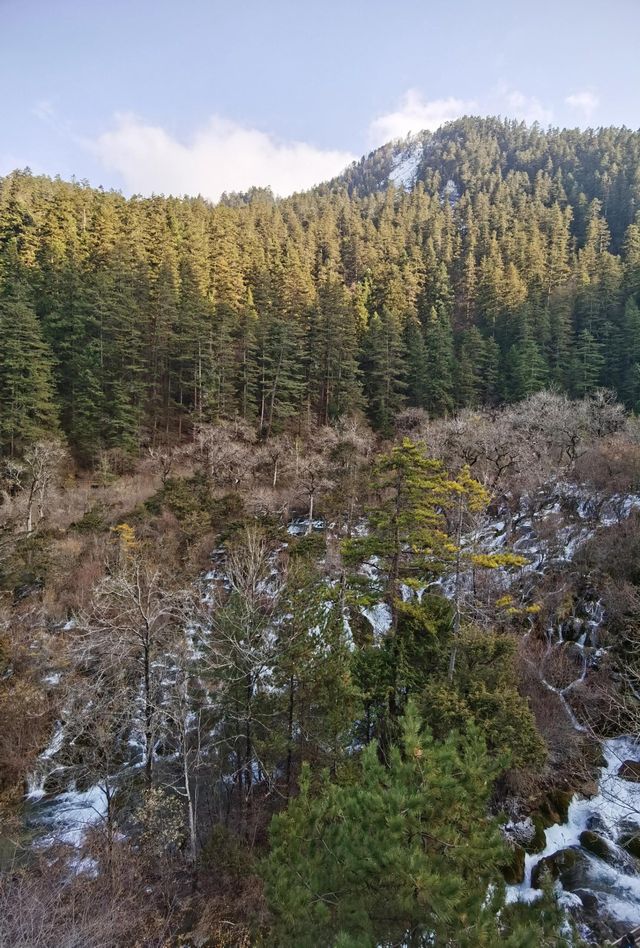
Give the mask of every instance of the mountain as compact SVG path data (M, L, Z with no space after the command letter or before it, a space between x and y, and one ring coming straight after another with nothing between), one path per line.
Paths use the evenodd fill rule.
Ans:
M610 943L638 922L640 811L640 456L640 246L638 134L624 129L546 131L500 120L465 119L378 149L331 182L281 201L265 188L226 196L216 207L200 198L132 197L17 171L0 181L0 942L14 946L280 945L562 946Z
M330 188L346 187L350 195L364 197L392 185L409 189L421 182L430 193L451 183L461 193L494 193L500 182L515 178L514 185L525 192L535 189L537 181L551 178L555 185L548 197L567 202L575 211L594 200L600 201L617 248L640 205L640 135L626 128L576 129L544 129L521 122L496 119L464 118L447 124L434 133L424 132L385 145L366 156L329 184Z
M640 134L626 129L547 130L497 119L468 118L378 149L331 182L281 201L263 189L228 197L215 207L200 198L131 197L17 172L0 180L0 322L7 342L0 357L0 451L14 455L57 421L79 460L90 464L104 448L136 453L142 445L178 439L200 421L241 417L265 436L308 423L324 424L361 410L382 433L402 407L420 408L435 416L467 406L515 401L551 384L578 398L601 386L612 387L630 409L640 406Z

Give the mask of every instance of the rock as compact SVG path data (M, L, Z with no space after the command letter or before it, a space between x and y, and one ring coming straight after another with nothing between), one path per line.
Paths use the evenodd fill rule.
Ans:
M525 848L533 839L535 835L535 828L531 816L518 820L512 820L502 826L502 830L505 837L510 844L517 844Z
M640 859L640 827L636 827L635 832L626 832L621 835L618 840L618 845L632 856Z
M560 880L564 888L571 891L578 887L584 882L584 871L588 865L588 856L579 847L575 846L561 850L541 860L533 867L532 876L532 886L540 889L542 877L545 871L549 872L553 880Z
M580 835L579 840L582 847L604 861L611 863L616 861L615 852L606 839L598 833L590 830L585 830Z
M538 811L546 823L547 827L555 823L562 824L566 822L569 808L573 795L571 791L556 789L551 789L546 796Z
M640 761L625 760L620 767L618 771L618 776L626 780L640 783Z
M598 913L599 905L597 897L594 893L589 890L581 888L573 889L574 892L580 899L584 908L588 911L596 914Z
M586 829L595 832L602 834L606 831L606 827L604 822L600 816L596 815L592 815L587 818L586 825Z
M540 814L535 813L530 817L534 828L534 832L529 841L522 843L525 852L533 854L540 852L545 848L546 842L545 830L548 824L544 820Z
M586 764L592 776L596 776L596 771L607 767L607 760L602 749L602 744L598 741L587 741L583 748L583 752Z
M507 884L512 885L520 884L524 881L525 869L525 851L519 844L514 844L509 847L511 857L508 863L502 866L502 872Z
M579 790L580 794L588 799L590 799L597 795L599 791L598 783L594 780L585 779L585 781L580 784Z

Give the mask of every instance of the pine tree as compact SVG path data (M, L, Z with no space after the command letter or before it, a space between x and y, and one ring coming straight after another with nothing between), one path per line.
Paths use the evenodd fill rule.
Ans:
M509 397L514 400L520 400L528 397L544 387L548 377L548 369L537 343L527 335L521 341L512 346L507 357L510 378L508 388Z
M52 372L52 356L44 340L31 300L31 294L20 271L14 243L9 243L0 260L0 394L0 453L12 456L22 453L27 446L39 438L53 435L57 430L57 414L55 406Z
M426 365L425 371L426 379L425 407L434 415L444 414L453 408L453 342L449 318L444 307L441 305L437 308L432 306L425 329Z
M407 319L404 330L404 347L406 354L406 368L407 400L410 405L426 408L428 383L427 376L427 353L424 336L421 325L417 317L413 316Z
M369 512L370 532L367 537L345 541L343 551L347 562L360 562L375 557L378 569L386 584L385 596L393 613L398 609L401 581L409 584L424 583L426 575L441 575L443 564L451 559L456 549L447 536L446 511L463 488L455 479L449 478L441 462L427 457L423 446L406 439L378 460L372 472L371 487L378 500Z
M629 298L624 309L622 332L621 379L620 390L625 403L634 411L638 411L640 407L640 308L633 298Z
M486 815L492 776L496 771L478 732L471 727L463 738L453 734L441 744L422 731L414 706L410 704L404 719L400 746L392 749L386 766L380 762L375 743L364 749L358 782L332 783L325 776L314 793L308 768L303 771L300 794L271 824L271 851L263 866L269 904L274 914L277 944L302 948L323 944L354 946L390 944L454 944L468 948L493 948L497 943L525 948L545 944L533 912L523 921L511 922L505 907L499 866L508 857L496 823ZM556 929L549 945L565 944Z
M238 364L235 399L241 416L246 422L255 419L257 410L256 394L258 381L257 350L257 339L258 315L254 305L253 296L249 289L245 306L237 322L234 337L237 366Z
M386 307L380 315L374 313L369 322L363 344L362 367L369 413L374 426L384 433L389 433L393 418L403 405L406 386L405 378L406 374L405 355L399 321Z
M271 318L261 315L257 328L257 395L260 429L265 438L282 429L285 421L299 413L303 407L304 379L302 371L303 361L303 334L300 325L294 321L286 321L277 317Z
M578 336L574 349L572 361L572 373L571 371L573 393L578 397L583 397L594 390L599 385L601 369L604 361L601 351L601 347L590 331L585 329Z
M361 392L357 359L357 331L349 301L345 290L338 281L327 278L319 290L317 307L312 317L310 330L307 339L307 355L310 395L319 422L326 425L343 415L352 412L361 405Z

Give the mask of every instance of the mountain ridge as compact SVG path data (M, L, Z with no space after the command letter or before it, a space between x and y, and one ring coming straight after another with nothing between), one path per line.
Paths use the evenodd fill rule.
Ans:
M56 415L71 443L88 460L99 450L177 437L201 421L241 417L266 436L312 419L323 425L363 409L374 426L384 432L402 407L420 408L435 416L472 405L517 400L551 384L578 398L602 386L613 387L629 409L640 405L640 133L623 129L547 131L510 121L465 119L377 150L332 183L279 200L263 189L213 205L200 198L133 197L21 173L0 180L0 249L5 301L2 323L11 354L0 365L5 392L21 390L19 400L5 396L2 451L19 451L18 442L49 426Z

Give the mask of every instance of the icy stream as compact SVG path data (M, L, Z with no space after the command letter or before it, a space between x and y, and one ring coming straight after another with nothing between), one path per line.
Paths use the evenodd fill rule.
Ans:
M625 760L640 761L640 739L633 737L620 737L604 741L602 747L607 764L601 769L598 794L590 799L576 795L571 802L566 823L553 825L545 832L545 846L541 853L527 855L525 861L525 878L521 884L507 887L509 901L534 901L541 895L540 890L532 886L532 873L536 866L544 859L568 848L579 848L580 860L569 885L565 882L563 901L567 906L582 905L586 893L596 898L598 916L608 917L627 925L638 924L640 920L640 879L637 861L619 845L621 838L633 833L640 833L640 784L620 777L617 773ZM580 835L586 831L595 832L608 843L609 854L606 861L590 852L581 845Z
M640 738L620 737L603 742L602 750L608 764L600 770L598 794L590 799L577 796L571 801L567 822L547 828L543 852L526 856L524 882L508 888L509 900L535 901L541 892L532 885L532 874L540 861L570 847L580 852L579 864L569 885L565 879L562 899L567 908L583 906L586 892L593 910L593 900L597 900L597 914L625 925L640 923L640 862L627 854L620 844L624 835L640 833L640 784L618 777L619 766L626 760L640 761ZM640 507L640 496L611 497L594 513L587 490L573 485L560 484L528 508L524 503L514 515L504 508L494 520L485 522L470 539L482 549L496 552L508 545L529 558L529 564L521 571L533 579L555 563L566 563L599 528L618 522ZM31 823L39 828L41 846L61 842L79 848L88 830L105 819L106 798L98 785L80 790L60 779L60 792L50 790L64 774L58 758L65 739L63 724L58 724L30 779L25 802ZM544 669L540 669L542 684L558 696L575 729L585 731L567 699L572 689L586 679L592 655L598 655L598 631L603 619L602 604L594 597L594 602L582 602L584 617L572 643L562 639L562 626L549 630L549 649L573 648L580 657L575 680L561 687L544 678ZM392 620L389 608L383 601L361 609L362 614L371 623L375 641L382 642ZM579 840L584 831L597 832L612 849L606 861L586 850ZM324 529L324 521L300 518L288 524L288 534L300 536ZM375 563L361 571L375 579ZM408 588L402 592L405 599L421 594ZM441 591L447 595L447 583L441 583ZM208 579L220 578L214 570Z

